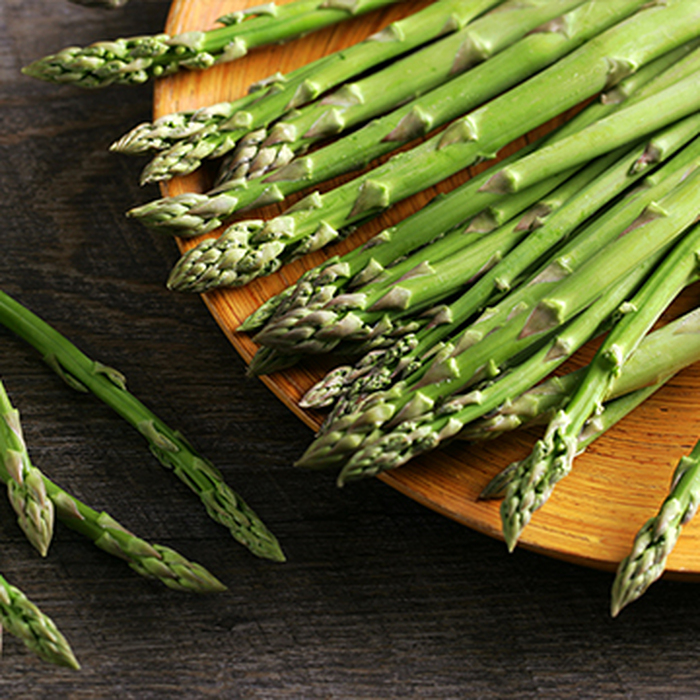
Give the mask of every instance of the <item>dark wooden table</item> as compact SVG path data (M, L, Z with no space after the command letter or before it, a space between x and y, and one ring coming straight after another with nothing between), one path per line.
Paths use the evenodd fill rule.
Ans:
M142 537L173 547L208 567L230 587L226 593L205 598L178 594L145 579L59 524L49 556L42 560L26 543L8 506L0 509L1 572L51 615L71 642L83 666L80 673L54 668L36 659L7 634L0 669L0 698L309 698L700 698L700 599L696 585L663 581L614 621L608 615L609 574L583 569L522 551L508 555L502 543L473 532L419 506L376 480L337 490L331 477L296 470L291 466L312 434L257 381L245 377L245 367L197 297L166 292L163 282L178 253L174 242L125 219L124 211L159 194L136 185L141 162L110 154L106 146L125 130L150 116L151 86L90 92L43 84L20 75L22 64L67 45L161 30L168 10L167 0L134 0L122 10L109 12L70 5L66 0L1 0L0 5L0 132L1 286L62 331L89 355L124 371L135 394L169 424L180 429L251 503L283 543L289 562L278 565L252 557L206 516L196 498L151 457L141 437L93 397L70 391L27 345L0 329L0 373L22 417L32 456L48 475L95 508L107 510Z

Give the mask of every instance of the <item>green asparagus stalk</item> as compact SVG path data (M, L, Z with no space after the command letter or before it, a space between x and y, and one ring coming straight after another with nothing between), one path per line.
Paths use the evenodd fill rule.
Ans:
M446 83L454 85L453 95L460 89L451 79L521 39L529 32L582 4L583 0L539 0L533 1L508 0L460 31L407 56L360 80L346 84L321 100L283 118L267 128L256 130L241 140L219 169L217 190L226 182L258 181L264 176L288 163L292 158L325 139L347 132L351 128L386 113L407 102L415 106L401 109L404 116L410 111L423 110L423 103L415 99ZM511 86L518 80L517 70L511 73L504 69L491 73L502 79L505 74ZM447 120L448 116L432 116L432 128ZM493 94L504 87L497 82L490 89ZM473 80L480 79L473 73Z
M619 75L611 74L609 56L624 57L629 71L691 39L696 28L688 16L690 5L670 2L662 6L646 7L628 20L618 24L524 83L484 105L416 148L399 154L372 171L324 194L312 193L284 215L267 222L237 222L228 236L224 233L222 248L210 242L187 253L187 266L197 264L197 258L206 253L204 263L221 257L222 249L226 252L228 278L231 284L241 284L261 274L269 274L287 261L319 248L342 235L348 227L371 218L401 199L434 183L477 159L493 153L500 147L597 91L615 82ZM651 32L643 43L636 40L642 30ZM652 28L664 23L663 37Z
M296 88L303 83L309 70L305 67L285 75L281 74L271 76L250 86L248 93L232 101L220 102L193 110L187 110L163 115L154 121L140 123L110 145L110 151L130 155L140 155L153 151L162 151L173 147L177 142L184 141L196 135L200 141L206 138L208 134L220 131L227 136L221 141L222 154L234 147L237 139L233 134L245 133L246 125L250 123L251 117L246 108L254 103L263 96L268 97L278 91L289 89L290 83ZM213 149L208 157L216 157L217 152Z
M130 532L106 512L97 512L68 493L47 478L43 477L44 486L56 509L57 517L68 527L87 537L98 547L108 553L124 560L134 571L147 578L159 580L171 589L184 592L209 593L225 591L226 587L201 565L190 561L171 548L147 542Z
M674 547L681 533L682 527L694 517L700 500L700 443L696 443L690 454L681 458L673 475L670 491L655 516L649 519L636 535L629 555L623 559L619 566L613 583L611 595L611 613L613 617L617 616L623 607L637 599L663 574L667 559Z
M19 413L12 405L3 384L0 380L0 467L7 478L3 479L7 486L9 499L18 517L18 523L30 542L42 556L46 556L52 538L54 521L54 506L46 492L41 471L32 464L24 439Z
M146 169L142 176L142 183L160 180L162 175L184 174L198 168L204 158L220 157L233 148L240 138L301 107L331 89L376 66L399 56L439 37L457 31L480 13L496 4L496 0L439 0L416 13L391 24L362 42L323 57L285 75L278 74L253 85L248 95L233 101L221 103L192 112L182 112L164 116L153 124L140 125L113 144L111 150L134 154L153 149L163 151Z
M632 268L671 243L692 223L696 204L693 187L700 177L697 167L655 207L646 207L630 226L623 217L615 222L619 228L610 227L610 231L626 231L626 235L617 238L600 249L595 246L596 236L584 237L584 248L593 248L598 251L572 272L560 263L547 265L519 294L517 305L503 304L499 313L488 312L462 334L454 349L439 356L427 367L423 367L391 390L381 392L364 404L356 414L343 417L336 428L327 430L307 451L298 462L302 465L324 465L343 461L362 444L364 436L386 424L400 422L419 411L424 412L448 394L463 390L467 385L495 376L504 362L540 342L588 306L599 292L627 275ZM564 260L573 260L570 253ZM663 216L654 213L663 211Z
M40 610L37 605L30 601L22 591L8 582L4 577L0 576L0 621L4 629L23 641L26 647L42 659L50 663L78 670L80 666L68 642L58 629L53 620Z
M239 331L257 330L271 319L301 306L320 307L347 289L357 288L372 280L385 276L389 267L426 243L437 233L466 225L471 216L469 227L481 231L490 231L504 223L517 212L510 207L513 198L483 192L481 186L498 169L538 147L541 140L527 146L448 193L439 195L427 206L392 227L381 232L363 246L358 247L341 257L335 257L306 272L298 282L266 301L239 326ZM557 139L574 132L617 109L620 104L628 104L700 68L700 51L695 51L696 46L686 45L654 61L620 83L600 100L591 104L548 138ZM206 291L206 284L217 285L216 265L212 262L209 275L201 274L202 287L191 291Z
M481 417L504 401L512 393L519 393L540 380L567 359L586 342L599 332L600 328L645 276L654 262L653 256L605 292L587 309L571 322L564 326L539 349L522 363L493 383L463 394L444 394L442 403L414 403L413 413L406 412L385 427L374 429L341 467L337 480L340 487L349 481L369 477L401 466L417 455L436 448L443 442L458 434L468 422Z
M259 556L282 561L284 556L276 539L242 498L226 484L220 472L194 449L180 434L172 430L126 389L124 378L116 371L90 359L58 332L5 293L0 291L0 322L38 350L54 370L76 389L91 392L114 410L137 430L147 441L152 452L165 468L170 469L192 490L200 497L210 517L229 529L233 537Z
M216 22L224 26L204 31L190 31L172 36L161 34L96 42L86 47L69 47L38 60L23 68L21 72L32 77L55 83L66 83L86 88L96 88L116 84L134 85L177 72L182 69L201 70L216 64L233 61L244 56L253 48L282 42L365 13L392 3L397 0L357 0L350 2L327 0L295 0L287 4L278 5L273 2L220 17Z
M617 147L636 137L641 137L696 112L700 107L699 77L696 73L659 92L659 94L625 108L593 124L581 133L559 141L555 144L541 149L494 175L484 187L504 192L514 192L531 185L540 179L557 173ZM586 150L583 154L580 147L581 139L585 140ZM660 103L664 109L657 108Z
M286 166L266 178L261 195L251 201L249 192L260 191L250 185L241 192L222 192L210 197L201 195L193 199L159 200L133 209L128 213L149 227L187 237L212 231L241 206L241 196L246 206L255 207L283 199L288 193L322 182L342 171L364 166L374 158L430 131L435 126L464 114L473 107L483 105L422 144L392 157L388 162L323 195L313 193L292 208L292 214L276 218L251 235L244 245L253 250L238 261L243 273L238 284L244 284L251 274L250 256L267 258L275 250L275 258L297 257L342 236L342 228L361 221L476 162L494 155L501 147L591 95L572 93L570 104L554 106L560 93L553 85L547 94L551 99L533 101L529 96L527 115L508 126L510 116L521 92L546 90L550 81L538 86L545 71L487 103L482 102L560 57L548 71L555 70L551 80L556 81L556 67L564 54L575 55L596 41L585 42L598 35L616 34L615 28L603 31L640 7L632 0L616 0L612 3L584 5L563 16L561 22L545 25L547 30L526 37L524 54L519 51L520 44L473 69L407 107L367 125L364 129ZM465 94L455 101L455 85L459 85ZM234 224L237 231L245 231L245 223ZM606 86L598 80L597 91ZM676 47L671 44L657 54ZM266 251L257 251L259 241ZM443 111L444 117L433 117ZM647 12L639 11L640 19Z
M697 277L698 254L700 250L700 227L695 226L674 249L630 303L631 309L614 328L601 346L571 399L552 419L544 437L538 441L530 456L521 461L507 490L501 509L504 536L510 552L515 547L518 538L534 512L544 504L551 494L556 484L570 472L577 451L579 435L583 427L607 394L615 376L620 374L625 363L656 320L688 282Z
M651 386L658 387L686 367L700 359L700 337L700 310L696 309L648 334L622 367L621 373L612 379L612 383L604 399L606 403ZM474 441L497 438L505 432L527 425L549 422L558 410L562 409L569 400L585 374L587 366L561 376L555 376L514 398L510 398L491 415L469 425L456 437L468 441Z

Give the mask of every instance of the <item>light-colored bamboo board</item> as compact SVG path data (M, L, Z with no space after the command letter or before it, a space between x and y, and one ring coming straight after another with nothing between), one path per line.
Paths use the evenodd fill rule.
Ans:
M605 570L612 570L627 552L637 529L654 513L665 496L676 461L692 447L700 433L700 367L691 367L680 374L578 458L572 473L558 485L546 506L536 513L520 539L520 546L560 559ZM413 499L469 527L496 538L501 538L497 503L476 500L484 485L508 463L526 456L539 433L522 430L497 441L467 446L456 442L380 477L383 481ZM182 110L193 109L243 95L251 83L279 71L286 72L339 48L355 43L394 20L425 5L426 1L407 0L397 5L279 46L255 50L243 59L202 72L187 72L158 81L154 90L154 117ZM472 169L395 207L340 244L285 267L276 274L239 289L212 292L204 295L205 303L237 352L248 362L257 349L248 336L235 332L239 323L265 300L330 254L341 253L420 208L440 190L447 191L477 172ZM258 0L174 0L165 29L170 33L214 27L216 18L227 12L259 4ZM330 366L326 363L296 368L261 379L303 422L315 429L323 416L302 410L296 404L305 390ZM679 579L700 580L700 518L685 526L682 537L668 561L667 576ZM161 186L164 196L205 190L210 182L205 168L189 176L175 179ZM689 308L697 303L698 288L686 294L680 305ZM577 367L590 359L593 351L588 347L571 362ZM255 214L268 218L283 209L271 207ZM178 241L183 252L202 239Z

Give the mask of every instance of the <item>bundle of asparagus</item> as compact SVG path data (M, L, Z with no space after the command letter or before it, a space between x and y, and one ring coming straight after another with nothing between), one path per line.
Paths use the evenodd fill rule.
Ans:
M334 257L304 274L298 282L264 303L241 324L239 331L259 330L272 316L276 319L289 310L304 306L310 310L320 308L336 297L361 286L372 280L385 279L388 274L387 268L395 263L451 229L466 228L465 234L473 239L502 225L543 196L558 182L563 182L571 173L566 172L540 184L530 193L506 197L485 191L481 188L497 168L494 166L449 193L439 196L428 206L372 238L366 245L355 248L341 258ZM658 59L623 81L599 102L592 104L555 133L554 139L570 134L625 104L652 94L700 67L700 54L685 46ZM202 291L225 284L217 275L218 265L212 264L210 268L211 275L203 274L189 280L177 274L177 265L169 281L174 288ZM527 216L527 226L538 225L540 218L550 212L550 204L541 203ZM530 144L514 155L503 160L499 168L531 151L538 144ZM625 174L617 186L624 185ZM603 187L601 194L607 196ZM687 51L692 53L684 58Z
M171 286L197 289L241 285L258 276L271 273L283 264L344 236L359 224L377 215L394 204L497 150L512 140L617 80L610 72L610 56L615 56L616 66L624 59L629 72L698 36L697 27L690 27L687 4L667 5L642 8L628 20L618 23L546 69L454 122L446 129L416 147L398 154L362 176L322 194L312 193L282 215L266 222L259 220L238 221L218 238L205 240L184 255L170 279ZM658 121L638 121L639 110L632 109L616 121L623 141L635 138L694 110L695 88L692 78L681 88L669 88L668 98L677 89L692 100L674 114L664 111ZM175 226L174 231L201 232L221 223L218 215L225 204L214 198L210 206L189 208L184 200L179 201L179 213L158 222L158 226ZM634 39L636 29L651 32L654 23L665 21L668 30L657 40L650 40L642 46ZM612 13L616 4L593 4L580 20L590 28L601 12ZM581 90L570 84L569 75L577 76ZM611 149L621 142L607 139ZM607 130L609 125L601 122L600 131Z
M346 462L344 479L349 473L359 477L365 468L376 473L379 469L360 456L351 457L366 441L382 440L381 426L386 423L390 429L406 417L415 422L415 416L442 406L449 396L502 371L508 359L551 340L551 334L566 328L566 324L590 304L601 305L598 295L619 280L622 285L635 266L648 261L683 231L696 215L694 184L699 175L696 155L689 175L686 166L677 171L675 180L680 182L658 201L666 215L654 217L655 206L646 206L644 197L632 197L610 211L604 226L588 226L561 251L557 251L526 284L518 287L459 334L450 351L402 382L401 391L386 391L361 405L358 415L343 416L333 430L329 428L303 458L301 462L315 465L339 461ZM564 346L561 337L552 350L552 357L568 356L576 346L570 340ZM353 447L347 450L343 435L353 435ZM511 375L505 374L488 389L492 391ZM456 426L456 413L449 416L452 427ZM365 410L371 412L374 418L360 417ZM351 463L354 459L359 471Z
M294 155L289 139L293 129L308 135L303 143L307 145L358 124L445 81L472 64L505 46L551 13L537 4L523 9L511 2L504 3L509 13L499 12L471 25L471 20L496 3L492 0L439 0L422 10L393 23L359 43L321 58L285 75L277 74L250 86L248 94L236 100L204 107L195 111L165 115L153 123L140 124L115 142L112 151L135 155L153 151L159 152L143 171L141 183L161 181L194 171L204 159L219 158L239 144L250 159L250 146L253 141L262 141L267 128L275 122L268 144L282 144L282 149L267 147L257 160L281 165ZM406 58L391 65L391 70L374 71L366 79L353 83L348 81L407 53ZM444 61L444 55L455 53L456 59L452 65ZM426 70L426 60L437 66L432 70ZM410 53L428 44L425 49ZM334 93L327 93L341 84Z
M86 88L98 88L116 84L141 84L151 79L170 75L182 69L199 70L241 58L254 48L286 41L390 4L397 0L296 0L280 6L272 2L247 11L234 12L220 17L217 21L222 27L208 30L187 32L173 36L163 34L125 38L96 42L86 47L69 47L38 60L22 69L25 74L45 81L75 85Z
M496 166L340 259L334 258L308 273L246 320L240 330L254 331L263 348L253 371L275 369L310 353L347 351L361 358L355 366L336 369L303 398L305 407L333 406L330 416L298 465L315 468L335 466L340 484L394 468L451 438L480 439L532 420L533 404L549 419L549 428L531 458L509 468L483 495L503 497L504 533L511 549L533 510L544 503L555 482L570 469L574 455L657 389L680 368L697 359L696 327L689 317L665 328L665 348L687 340L692 350L667 364L646 362L643 348L654 346L650 328L683 287L694 281L699 230L692 226L698 211L700 104L686 99L697 92L697 28L635 64L644 67L615 87L618 104L609 99L593 105L559 133ZM219 269L217 253L205 252L194 273L181 266L171 277L171 286L202 291L240 280L219 277L237 257L236 249ZM589 369L555 385L567 391L553 392L540 382L595 335L613 329ZM639 21L653 8L646 8L601 35L606 38ZM653 374L613 390L621 376L634 377L641 363ZM507 96L567 63L566 57L503 96ZM317 214L309 209L286 215L297 223ZM245 223L235 225L239 244L245 248ZM651 106L658 103L669 108L652 114ZM687 505L675 522L693 510ZM327 194L315 199L321 209ZM271 222L257 222L262 232ZM531 413L517 413L523 403ZM541 467L545 455L553 466ZM589 51L594 39L580 49Z
M304 276L294 289L284 293L284 301L274 298L242 325L241 330L261 329L255 339L287 353L326 351L346 338L371 339L376 345L380 336L401 332L396 328L409 318L414 322L422 298L434 304L473 277L473 270L481 266L482 278L450 314L453 324L473 313L500 289L504 289L559 240L569 235L581 222L640 177L651 163L649 151L661 162L697 133L699 121L693 116L656 135L651 144L637 146L604 175L600 175L616 158L615 154L592 164L567 180L572 171L544 181L516 196L501 199L497 212L493 205L469 224L470 231L490 229L494 232L487 237L480 235L472 245L459 228L444 236L438 245L424 247L387 271L382 264L405 256L417 234L442 230L434 227L446 220L439 215L443 210L454 217L446 223L452 226L490 201L482 185L492 177L493 168L397 226L395 230L382 233L363 250L353 252ZM700 52L695 51L668 69L660 62L636 78L654 77L629 97L627 104L655 94L670 82L698 69ZM592 105L555 136L558 141L602 113L620 107L616 105ZM517 255L507 257L491 271L483 268L496 261L530 229L534 221L541 230L529 235L527 243L519 246ZM260 374L268 370L270 355L259 352L250 367ZM444 323L426 333L433 343L446 327ZM549 193L547 203L537 200L558 182L563 181L557 190ZM560 213L551 213L558 197L565 205ZM522 220L518 215L524 205L534 207ZM446 248L460 255L446 255L441 264L439 254ZM470 262L463 275L459 263L465 258ZM668 167L678 170L680 160ZM498 222L505 220L505 224L493 230ZM631 91L634 86L629 82L625 87ZM565 199L576 194L569 204ZM426 350L424 343L417 353Z

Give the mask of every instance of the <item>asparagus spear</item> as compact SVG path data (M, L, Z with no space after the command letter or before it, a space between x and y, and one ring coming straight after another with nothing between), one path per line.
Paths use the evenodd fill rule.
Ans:
M453 78L506 48L539 26L582 4L583 0L542 0L524 3L519 0L508 0L458 32L409 55L362 79L345 84L333 93L295 113L285 116L267 128L256 130L241 140L219 168L217 191L227 181L242 182L256 180L288 163L292 158L331 136L336 136L408 102L412 105L401 110L402 115L424 109L423 102L415 99L446 83L453 85L453 95L460 90ZM448 118L440 116L438 121L432 116L433 129ZM504 88L497 81L491 88L492 94ZM502 80L508 70L491 72ZM509 80L511 86L517 79L517 70Z
M663 573L668 556L674 548L683 526L693 518L700 502L700 442L695 445L690 454L681 458L673 475L670 491L655 516L649 519L636 535L630 554L621 561L613 583L611 595L611 613L613 617L617 616L622 608L640 597Z
M443 34L455 32L483 11L496 4L496 0L438 0L427 7L403 19L393 23L359 43L321 58L286 74L276 74L251 86L248 95L191 112L181 112L163 116L152 124L139 125L112 145L111 150L134 154L154 150L165 151L148 166L142 177L143 182L159 179L161 173L182 174L196 169L204 158L220 157L231 149L241 137L310 102L326 91L362 73L435 39Z
M615 376L619 375L625 363L652 325L689 280L697 277L697 264L700 241L700 227L695 226L675 248L631 301L631 311L616 325L600 348L570 401L553 417L543 438L538 441L530 456L520 463L507 490L501 509L504 536L509 550L514 549L518 538L534 512L545 503L557 483L570 472L577 449L579 434L608 391Z
M340 257L335 257L304 273L298 282L266 301L239 326L240 331L256 330L273 317L302 306L319 307L348 288L356 288L387 274L386 268L429 241L435 233L465 225L467 220L480 212L468 227L489 232L516 214L509 203L514 199L485 192L480 187L496 170L539 147L540 140L527 146L448 193L440 195L416 213L377 235L367 243ZM700 52L688 44L657 59L620 83L611 91L579 113L545 141L553 140L574 132L617 109L619 105L631 103L700 68ZM200 277L202 286L191 291L206 291L207 285L217 286L216 264L210 267L211 274ZM188 278L179 278L173 270L173 288L190 289L186 286Z
M506 192L514 192L529 186L541 179L578 164L621 145L638 136L643 136L694 113L700 109L699 87L700 79L697 74L693 74L655 95L623 109L593 124L581 133L569 137L529 155L517 163L499 171L486 183L485 188ZM586 146L585 156L580 150L581 139L585 140ZM654 108L661 103L664 109Z
M612 383L603 401L608 402L650 386L658 387L682 369L699 360L700 310L695 309L646 336L635 351L623 366L620 374L612 379ZM514 398L510 398L491 415L468 425L457 437L464 440L473 441L497 438L505 432L526 425L550 421L556 411L564 407L581 381L586 371L584 367L565 375L553 377Z
M53 620L44 613L17 588L0 575L0 621L5 629L23 641L27 648L49 663L67 667L78 670L80 666L68 642L58 629Z
M41 472L31 462L24 439L19 413L12 405L3 384L0 380L0 467L7 478L3 479L7 486L9 500L18 516L18 523L30 542L42 556L46 556L52 538L54 519L54 505L47 495Z
M135 428L147 441L152 452L165 468L170 469L192 490L200 497L210 517L229 529L233 537L259 556L282 561L284 556L276 539L242 498L226 484L220 472L194 449L180 434L172 430L126 389L124 378L117 371L91 360L57 331L5 293L0 291L0 322L38 350L53 369L76 389L91 392L114 410Z
M517 51L497 56L432 93L418 100L415 111L410 106L370 124L318 153L307 156L272 174L262 191L249 187L240 193L223 192L210 197L184 195L172 200L160 200L132 209L129 213L147 226L189 237L214 230L240 206L241 196L250 207L281 200L286 194L325 180L343 171L363 166L373 158L425 133L436 125L459 116L510 85L573 49L634 11L640 5L632 0L616 0L612 3L584 5L563 16L562 20L527 38L524 55ZM446 132L437 134L425 143L397 155L368 173L321 196L316 192L291 209L299 215L278 217L245 242L254 256L258 241L274 240L277 246L266 246L266 252L279 248L274 257L294 255L321 247L312 241L316 233L322 245L342 235L341 228L362 220L415 193L494 153L500 148L527 131L515 123L509 129L507 116L512 115L512 104L503 119L498 115L508 101L517 100L519 86L454 123ZM553 106L544 100L533 103L528 99L528 123L532 129L564 110L547 112L540 121L541 111ZM250 277L248 256L244 256L238 264L246 273L239 283ZM454 81L463 86L464 96L455 101ZM443 105L446 117L433 119L433 113ZM259 194L254 200L249 199L248 189ZM283 233L276 232L277 222L283 223ZM237 231L245 230L244 224L235 224ZM496 120L500 120L501 129L495 129ZM310 211L314 212L312 220L308 221Z
M277 74L250 86L249 92L233 101L221 102L197 109L165 114L154 121L139 124L111 144L110 151L131 155L141 155L153 150L157 151L166 150L179 141L183 141L198 133L200 142L210 133L221 132L226 134L220 145L223 153L235 145L236 139L233 135L244 132L251 119L250 113L245 110L264 95L268 97L278 91L289 89L290 84L296 88L303 82L309 70L304 67L287 75ZM213 149L208 157L216 157L217 152Z
M605 245L570 274L568 266L548 264L519 294L517 304L503 303L498 313L488 312L462 334L455 348L437 357L427 368L423 366L401 384L377 395L365 403L356 414L342 417L335 428L329 429L309 447L298 463L319 466L343 461L362 444L364 436L386 424L395 424L419 412L424 412L448 395L495 374L504 362L540 342L591 303L595 296L629 272L632 268L672 242L693 220L696 203L693 188L700 177L698 167L658 203L659 207L647 207L630 227L626 218L615 219L608 232L627 230L627 234ZM597 248L595 236L583 237L584 248ZM664 217L653 213L661 211L664 206ZM574 260L570 253L562 260Z
M187 265L194 265L200 256L206 275L207 261L217 260L225 249L229 284L242 284L257 276L275 271L286 261L318 249L347 232L349 227L376 215L394 203L440 180L477 159L493 153L508 142L612 83L621 76L611 71L610 56L615 55L615 66L625 65L630 71L694 37L695 28L690 5L670 2L662 6L646 7L628 20L618 24L532 78L459 120L418 147L399 154L372 171L324 194L312 193L283 215L265 223L259 221L239 222L223 237L218 250L216 242L206 241L186 253ZM645 32L646 42L638 42L638 32ZM654 31L660 22L664 24L664 34Z
M295 0L287 4L278 5L273 2L253 8L224 15L216 21L223 27L202 31L191 31L172 36L161 34L96 42L86 47L69 47L31 63L22 69L23 74L50 82L71 84L86 88L96 88L116 84L133 85L174 73L184 68L199 70L208 68L215 64L233 61L245 55L253 48L285 41L390 4L397 0L355 0L351 3L339 0Z
M126 561L131 568L144 577L159 580L171 589L185 592L208 593L225 591L226 587L201 565L190 561L169 547L148 542L131 533L106 512L97 512L71 495L44 476L43 481L46 490L56 509L57 516L65 525L90 539L99 548ZM0 474L4 481L6 474Z

